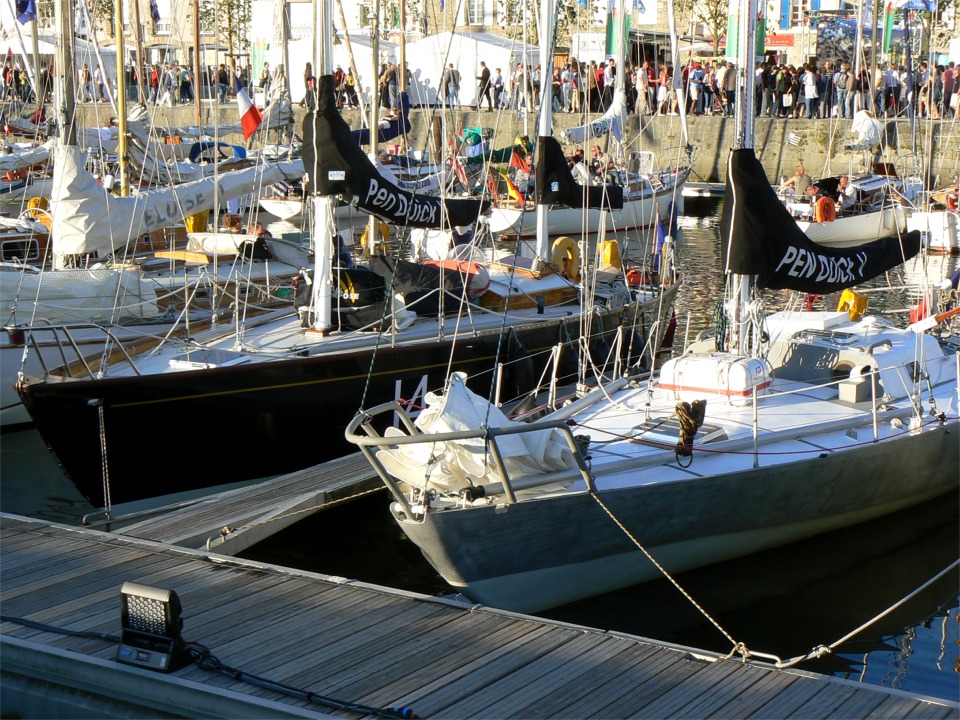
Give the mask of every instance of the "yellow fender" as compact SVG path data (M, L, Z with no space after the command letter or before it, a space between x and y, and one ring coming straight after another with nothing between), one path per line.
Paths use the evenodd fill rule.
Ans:
M860 294L848 288L844 290L840 297L837 309L838 312L847 311L851 321L859 321L862 317L866 310L868 302L868 297L864 294Z
M49 204L47 198L40 196L36 196L29 199L27 205L26 215L43 225L50 231L52 228L52 218L48 210Z
M376 251L386 253L390 252L390 233L388 225L384 221L379 221L376 226ZM364 228L361 238L361 245L365 256L369 256L369 247L368 243L369 235L369 223Z
M574 282L580 282L580 250L578 244L574 240L566 236L557 238L552 245L551 264L560 270L561 274Z
M622 265L619 250L619 245L617 240L606 240L602 242L601 255L601 264L605 266L611 266L622 270Z

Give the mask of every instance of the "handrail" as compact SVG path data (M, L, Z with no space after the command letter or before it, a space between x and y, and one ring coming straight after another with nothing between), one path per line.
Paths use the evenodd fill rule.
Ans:
M545 421L502 427L486 427L475 430L447 432L427 435L414 426L407 415L404 407L395 401L378 405L355 416L345 430L345 439L359 446L392 493L410 515L416 514L406 498L370 448L385 445L402 445L472 439L482 439L488 441L496 473L500 478L499 488L494 483L478 487L482 490L476 497L502 493L506 496L509 503L516 503L515 487L529 487L552 483L569 475L575 477L578 473L591 491L595 491L594 479L569 426L564 421ZM498 437L534 432L559 429L573 455L578 468L524 478L519 482L510 478L497 441ZM382 437L369 424L374 417L391 411L399 416L411 435ZM366 434L362 435L357 432L361 427Z

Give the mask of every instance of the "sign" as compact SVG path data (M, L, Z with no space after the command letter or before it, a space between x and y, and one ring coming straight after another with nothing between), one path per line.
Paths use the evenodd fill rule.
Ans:
M794 35L790 34L777 34L775 35L767 35L765 39L765 47L794 47Z

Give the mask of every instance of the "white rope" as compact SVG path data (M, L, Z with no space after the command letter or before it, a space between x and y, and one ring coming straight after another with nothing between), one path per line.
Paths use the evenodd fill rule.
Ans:
M829 645L819 645L805 655L795 657L785 661L778 662L777 667L782 669L794 666L806 660L818 658L831 653L840 645L883 618L908 601L960 565L960 560L956 560L922 585L874 617Z

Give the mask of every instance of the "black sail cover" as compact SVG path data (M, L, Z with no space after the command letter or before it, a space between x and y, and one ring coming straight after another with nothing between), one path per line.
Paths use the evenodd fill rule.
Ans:
M728 163L725 200L720 225L722 242L728 243L727 269L736 274L757 276L757 286L761 288L784 289L820 294L838 291L858 284L877 276L915 256L920 251L921 235L916 231L848 248L833 248L816 244L804 234L778 198L752 148L733 150Z
M411 124L409 119L410 101L407 92L403 90L399 97L401 114L392 119L382 119L378 135L379 142L387 142L399 136L410 132ZM368 145L370 141L370 128L362 128L351 132L352 139L359 145Z
M445 208L447 226L472 226L487 209L488 203L475 200L452 199L448 200L407 192L383 178L351 136L351 130L336 108L332 75L323 75L319 80L318 112L307 115L304 121L302 156L308 179L307 191L327 195L341 195L347 198L354 198L359 208L397 226L440 229Z
M572 207L603 208L617 210L623 208L623 195L622 188L614 185L598 186L583 186L574 179L560 144L553 136L541 136L538 140L536 170L536 186L537 202L544 204L560 204Z

